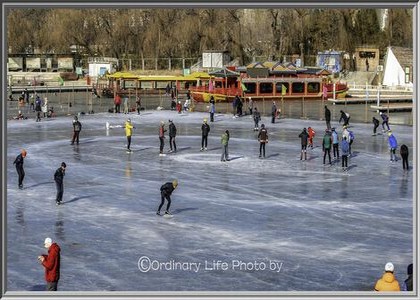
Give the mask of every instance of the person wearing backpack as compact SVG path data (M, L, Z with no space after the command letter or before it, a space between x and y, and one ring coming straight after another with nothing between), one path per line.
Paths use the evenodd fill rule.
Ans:
M349 144L346 137L343 137L342 141L341 142L342 161L342 167L343 171L347 171L348 165L349 146Z
M78 146L79 143L79 136L82 126L82 125L78 119L77 115L76 117L75 115L73 122L73 135L71 143L71 145L74 145L75 140Z
M349 153L350 157L352 153L351 148L352 150L352 143L354 142L355 136L353 132L349 130L348 129L349 135Z
M324 154L323 161L324 166L325 164L326 156L328 153L329 163L331 166L331 146L332 142L330 133L328 129L326 129L325 134L323 138L322 147Z

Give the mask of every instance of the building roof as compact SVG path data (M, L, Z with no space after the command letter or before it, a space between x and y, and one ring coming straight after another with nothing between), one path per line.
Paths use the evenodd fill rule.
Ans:
M390 47L395 56L402 67L408 66L412 66L413 64L413 50L412 48L396 47L392 46Z

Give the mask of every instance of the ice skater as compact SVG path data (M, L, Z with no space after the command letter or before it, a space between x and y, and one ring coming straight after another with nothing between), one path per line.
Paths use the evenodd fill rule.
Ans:
M339 138L338 134L333 126L331 136L332 137L333 153L334 160L340 160L339 151Z
M25 175L25 174L23 166L24 162L24 158L26 157L27 153L25 149L22 149L20 154L18 155L13 163L14 164L15 164L18 175L18 185L19 189L23 189L23 182Z
M324 154L323 159L323 163L325 166L326 157L328 153L329 164L331 165L331 146L332 142L330 133L328 129L327 130L326 128L325 133L323 138L322 147Z
M132 119L127 119L124 126L125 130L125 132L127 140L127 152L130 153L131 151L131 140L132 136L133 128L136 128L132 125L131 120Z
M221 139L221 143L223 147L221 158L221 160L222 162L229 161L228 147L229 139L230 139L230 135L229 130L227 130L222 134Z
M201 150L199 151L206 151L207 149L207 147L208 135L210 131L210 127L207 123L207 119L204 119L201 127L202 135Z
M214 122L215 106L215 101L213 96L211 96L210 103L210 107L209 111L210 115L210 122Z
M35 110L37 114L36 122L40 122L41 120L42 105L42 101L40 97L37 94L35 104Z
M71 145L74 145L75 140L78 146L79 143L79 135L82 128L82 125L80 121L79 121L77 116L74 116L73 125L73 135L71 143Z
M264 124L261 124L261 128L258 135L258 140L260 143L260 150L259 158L263 157L264 159L265 157L265 147L267 142L268 144L268 132Z
M259 111L258 110L256 106L254 109L253 115L254 125L254 131L258 131L259 129L259 121L261 120L261 116Z
M48 250L48 254L43 254L38 257L38 261L44 266L45 270L45 279L47 284L46 289L48 291L57 291L58 286L58 282L60 278L60 253L61 249L57 243L53 242L51 238L46 238L44 242L44 247Z
M390 129L388 122L389 122L389 118L385 113L381 112L380 111L380 115L383 121L382 124L383 132L385 132L385 124L387 127L388 132Z
M348 165L349 148L349 144L346 137L343 137L343 138L341 142L342 161L342 167L343 171L347 171Z
M408 145L402 144L400 148L400 154L402 158L403 169L407 170L409 169L408 158L409 154L409 150L407 146Z
M251 97L249 97L248 107L250 116L254 115L253 114L253 107L254 109L253 101Z
M159 132L160 150L160 156L164 156L163 149L164 149L164 145L165 133L167 131L164 126L165 125L164 121L161 121L160 123Z
M374 117L372 119L372 123L374 124L373 133L372 135L375 136L377 135L377 131L376 133L378 126L379 128L380 121Z
M169 135L170 151L168 152L177 152L177 149L175 139L176 137L177 129L175 125L172 120L169 120Z
M308 134L309 142L308 146L312 148L310 149L313 149L313 140L316 134L315 130L311 127L308 127Z
M342 120L343 122L343 126L349 126L350 114L345 112L342 110L340 110L341 115L339 120L339 124L340 124Z
M275 101L273 101L272 106L271 112L272 118L271 123L275 123L275 120L277 116L277 107Z
M393 131L388 131L388 141L390 152L390 161L393 162L397 161L395 152L398 146L397 140L396 139L392 132Z
M327 129L331 130L331 123L330 125L331 119L331 112L328 108L326 104L324 107L324 112L325 118Z
M138 115L140 115L141 105L141 98L142 97L138 96L136 98L136 108Z
M56 198L56 205L60 205L62 201L64 190L64 182L63 182L65 174L66 167L66 163L64 162L62 162L60 168L57 169L54 175L54 180L56 184L57 193Z
M171 212L170 214L169 209L171 205L171 197L170 197L172 193L176 188L178 185L178 181L176 180L171 181L173 182L168 182L161 186L160 190L161 192L161 202L159 206L156 214L161 216L160 211L161 209L164 204L166 198L167 202L167 205L165 213L165 215L171 215Z
M301 151L300 160L302 160L304 155L304 160L308 159L307 158L307 152L308 138L308 134L305 127L302 131L299 135L299 136L301 139Z

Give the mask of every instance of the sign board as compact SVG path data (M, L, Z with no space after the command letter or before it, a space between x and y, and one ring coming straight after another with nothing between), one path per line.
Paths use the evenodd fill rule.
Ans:
M225 64L229 63L229 56L226 52L222 51L210 51L208 52L203 52L202 57L203 67L206 68L223 68Z
M9 57L8 60L8 69L13 70L19 69L23 69L23 58L21 57Z
M26 58L26 68L29 69L40 69L41 65L41 59L39 58L30 57Z
M93 77L102 76L106 74L108 71L108 73L112 73L115 71L112 63L89 63L89 76Z
M62 57L63 58L58 58L58 69L64 69L73 70L73 58L71 57L64 58Z

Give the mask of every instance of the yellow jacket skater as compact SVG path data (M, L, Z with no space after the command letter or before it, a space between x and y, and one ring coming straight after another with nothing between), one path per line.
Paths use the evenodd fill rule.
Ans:
M130 146L131 144L131 139L133 128L136 128L132 125L131 120L132 119L127 119L127 121L125 123L125 132L127 139L127 152L131 152Z

